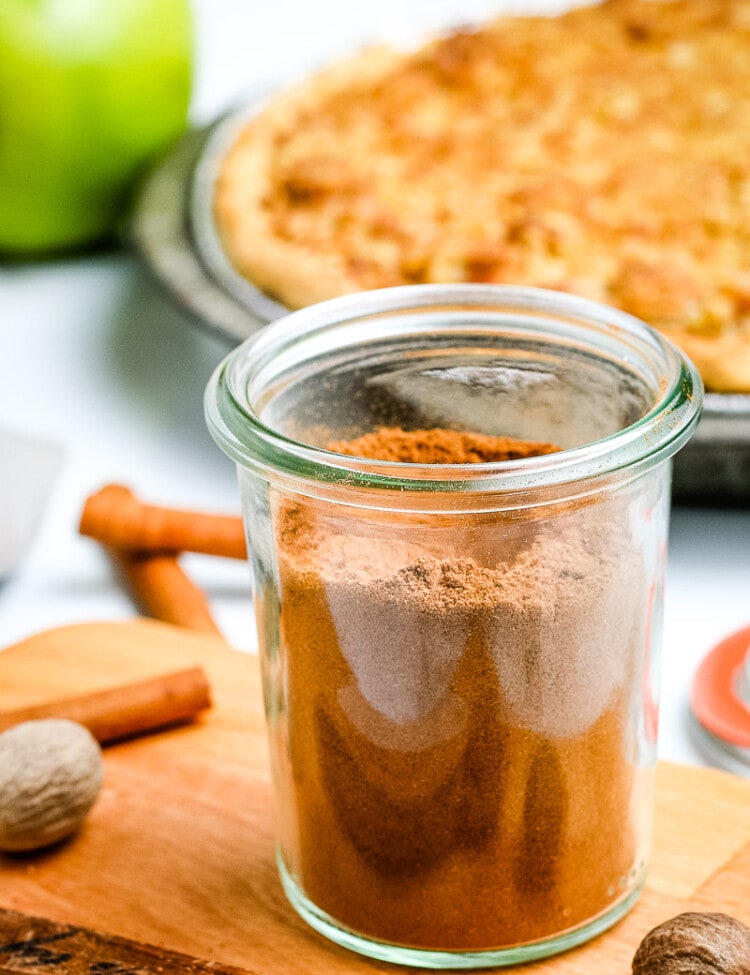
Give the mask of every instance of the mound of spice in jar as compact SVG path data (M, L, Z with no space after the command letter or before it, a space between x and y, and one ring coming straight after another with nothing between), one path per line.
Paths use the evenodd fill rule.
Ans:
M368 508L335 511L313 500L279 500L274 515L279 549L280 642L287 697L277 763L291 764L292 814L278 827L286 868L309 898L338 923L375 939L430 950L474 950L505 947L551 937L605 913L631 890L646 852L635 841L648 833L637 819L637 791L648 786L637 763L637 729L633 727L647 644L643 613L634 609L648 597L646 573L628 533L627 519L599 516L595 499L515 511L415 513ZM551 452L554 446L451 431L382 429L356 440L329 444L329 449L368 458L420 463L472 463Z

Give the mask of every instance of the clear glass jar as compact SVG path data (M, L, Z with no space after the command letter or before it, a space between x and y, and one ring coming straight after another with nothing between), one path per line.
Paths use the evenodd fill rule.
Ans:
M450 285L397 288L345 297L293 313L244 343L219 367L207 391L207 421L218 444L237 462L255 584L255 602L278 821L278 862L285 891L301 916L331 940L377 959L425 967L468 968L521 963L567 949L605 930L632 906L642 886L649 855L659 658L671 457L688 438L698 419L703 390L695 369L672 345L632 317L578 298L546 291L492 286ZM420 464L357 458L326 447L384 427L468 431L555 443L560 452L506 461L471 464Z

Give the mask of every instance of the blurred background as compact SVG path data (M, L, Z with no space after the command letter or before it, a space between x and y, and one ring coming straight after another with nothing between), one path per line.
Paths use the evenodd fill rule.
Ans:
M84 498L107 481L128 484L145 500L188 508L232 512L239 511L233 466L210 440L203 421L202 394L210 374L232 343L189 321L169 300L138 257L115 238L49 256L33 245L19 256L10 246L0 266L0 436L0 533L0 542L11 548L16 535L19 552L0 583L0 647L43 628L87 620L127 618L135 612L98 545L78 536L77 525ZM236 0L193 0L190 10L192 40L180 49L183 27L178 3L154 2L138 37L154 52L165 42L171 71L192 79L183 106L178 93L166 104L167 82L157 81L137 93L137 110L120 90L92 81L89 94L105 113L109 104L138 129L139 119L147 130L158 112L164 112L162 138L168 143L185 125L202 126L247 95L298 78L331 59L377 41L405 42L428 31L504 12L557 12L565 3L504 3L499 0L382 0L372 5L320 0L313 5L291 0L259 5ZM660 754L667 759L698 764L711 760L690 729L688 695L694 670L713 644L750 622L750 510L709 505L698 508L679 506L673 511L666 601ZM126 151L116 145L116 133L95 138L68 104L69 115L53 118L33 58L10 59L6 43L33 45L30 31L57 38L66 3L77 9L90 28L87 44L111 43L119 0L101 0L101 22L91 18L92 0L61 0L33 5L7 0L0 12L0 234L23 235L31 226L35 180L42 180L46 124L73 150L67 170L90 165L108 180ZM255 649L249 575L246 565L192 556L185 564L210 597L217 619L231 643L246 650ZM4 169L25 190L14 206L3 178L3 156L19 148L3 125L3 113L23 112L32 102L41 129ZM126 57L118 77L125 91L133 73ZM36 26L24 18L32 6L48 19ZM85 145L74 145L77 131Z

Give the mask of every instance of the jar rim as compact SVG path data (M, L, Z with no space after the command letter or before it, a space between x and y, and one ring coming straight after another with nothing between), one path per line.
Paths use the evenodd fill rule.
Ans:
M628 469L634 475L672 456L689 439L701 414L704 387L696 367L671 341L635 317L595 301L552 290L508 285L459 284L409 285L345 295L295 311L260 330L227 355L215 370L206 389L205 408L209 431L220 447L243 468L290 476L295 481L404 492L509 493L596 479ZM385 460L369 460L334 452L295 440L266 425L247 403L248 374L259 364L327 330L371 318L402 313L430 316L443 306L467 313L474 311L521 316L554 316L572 329L605 331L626 346L635 344L662 362L659 392L650 408L630 425L603 438L553 453L510 460L463 464L419 464Z

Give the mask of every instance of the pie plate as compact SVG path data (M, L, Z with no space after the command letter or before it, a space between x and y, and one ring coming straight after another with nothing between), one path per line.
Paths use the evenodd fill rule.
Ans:
M225 151L244 122L261 106L262 96L245 99L209 125L189 131L142 181L123 232L159 283L184 312L199 325L236 344L288 311L283 305L258 289L234 270L222 248L212 216L213 187ZM750 395L706 393L702 418L693 439L674 459L673 495L677 502L724 506L750 506Z

